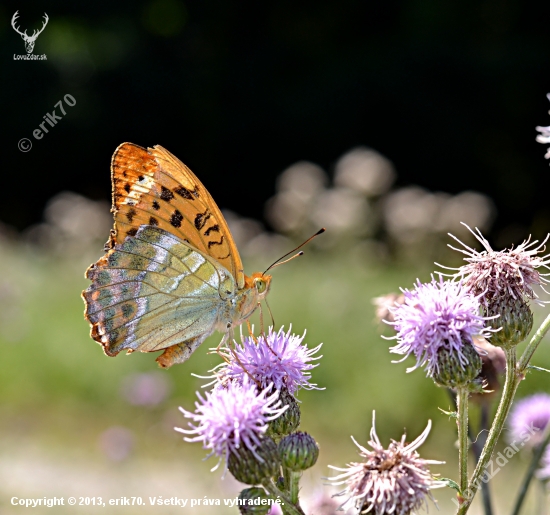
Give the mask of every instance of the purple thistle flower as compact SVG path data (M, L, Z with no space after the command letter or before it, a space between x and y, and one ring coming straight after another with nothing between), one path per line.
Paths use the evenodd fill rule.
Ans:
M228 351L225 355L228 361L218 370L217 374L221 381L228 380L240 382L250 374L263 388L272 383L278 391L284 387L293 395L299 388L309 389L319 389L316 384L310 383L311 375L309 371L317 366L309 362L319 359L321 356L311 357L321 348L322 344L312 349L308 349L307 345L301 345L305 334L301 336L291 335L291 327L286 334L282 327L276 334L270 327L267 335L260 335L256 339L249 337L242 338L242 344L235 343L234 354Z
M537 303L542 304L532 286L539 285L543 286L550 283L546 278L546 274L540 274L537 268L543 267L549 270L550 256L539 257L538 254L544 251L548 235L542 243L538 244L538 239L532 242L528 239L516 247L499 251L494 251L478 229L474 231L463 223L486 250L480 252L466 245L453 235L448 234L465 248L461 249L448 245L454 250L466 255L464 260L468 263L457 269L456 277L460 277L466 289L476 296L480 296L480 301L486 309L494 300L511 298L519 300L535 299Z
M406 444L404 434L400 441L392 440L388 449L384 449L376 433L375 426L375 417L373 412L373 423L368 444L372 450L362 447L351 437L359 449L364 461L360 463L355 462L349 463L347 468L328 467L344 473L328 479L335 485L347 484L346 488L336 496L348 496L340 508L354 506L362 513L370 513L377 515L393 514L398 515L408 515L425 504L427 496L433 500L429 490L446 486L446 482L433 479L427 465L445 463L439 461L422 459L416 450L424 443L431 429L431 420L421 435L410 444Z
M542 440L545 430L550 422L550 395L545 393L539 393L526 397L515 403L510 414L509 423L510 430L508 438L511 443L520 442L531 447L537 446Z
M550 480L550 445L548 445L542 458L540 463L541 467L539 469L536 474L539 479L543 481Z
M287 406L280 408L279 392L275 390L273 394L267 395L273 386L271 384L259 393L255 384L249 381L247 376L241 383L230 382L223 386L219 386L204 396L197 392L199 402L195 402L196 410L195 414L179 408L185 417L193 420L196 424L189 423L191 430L175 428L179 432L196 436L183 438L189 442L203 442L203 448L212 450L208 457L214 454L220 457L220 461L212 470L217 468L222 458L228 459L229 453L235 453L243 445L249 449L259 461L263 461L255 452L256 447L260 444L260 437L266 432L268 422L278 417L285 411Z
M550 143L550 127L546 127L538 126L537 125L536 130L540 132L542 134L537 135L536 140L538 142L543 144L547 144ZM549 148L546 154L545 153L545 158L548 159L550 158L550 150ZM550 94L547 94L547 97L550 101Z
M416 357L416 365L406 370L409 372L425 365L428 377L434 377L439 371L438 352L443 349L456 355L461 367L467 367L469 360L462 350L466 344L473 344L473 335L488 336L489 332L485 327L486 318L479 315L480 306L478 299L466 291L461 283L445 281L440 277L439 282L434 279L429 283L422 284L419 280L413 291L403 290L405 303L392 307L394 322L387 322L394 327L397 333L394 337L387 339L397 339L398 343L389 349L393 353L406 355L402 361L412 354Z

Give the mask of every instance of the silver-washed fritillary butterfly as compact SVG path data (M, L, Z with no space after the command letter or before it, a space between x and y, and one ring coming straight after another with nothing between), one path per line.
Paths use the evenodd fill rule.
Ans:
M206 189L198 179L182 162L161 146L146 149L131 143L122 143L113 154L111 167L113 195L112 206L115 223L103 257L89 267L85 276L93 282L82 294L85 302L85 317L91 323L91 337L102 345L106 355L115 356L122 350L148 352L165 350L156 360L163 368L186 361L197 347L216 330L225 334L225 340L232 338L232 329L248 319L269 291L271 276L255 272L250 278L244 274L240 257L224 217Z

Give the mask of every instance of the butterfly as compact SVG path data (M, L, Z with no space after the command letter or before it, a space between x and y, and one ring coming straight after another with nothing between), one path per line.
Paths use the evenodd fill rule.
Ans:
M86 277L93 282L82 294L85 304L85 317L91 325L91 337L103 346L104 353L112 357L124 350L130 353L135 351L148 352L165 350L156 360L162 368L186 361L197 347L216 330L225 334L221 344L232 340L233 329L249 318L269 291L272 276L257 272L249 277L244 274L241 259L224 217L213 199L201 182L180 160L159 145L146 149L131 143L123 143L114 152L111 163L113 228L105 248L106 254L87 269Z

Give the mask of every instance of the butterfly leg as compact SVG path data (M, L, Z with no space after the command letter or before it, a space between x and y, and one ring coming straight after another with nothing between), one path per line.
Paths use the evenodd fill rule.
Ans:
M215 351L226 363L230 362L228 357L226 354L222 353L220 349L226 344L232 355L234 359L239 365L242 369L250 378L257 386L260 390L262 386L260 382L248 371L246 367L242 362L235 350L235 344L233 334L233 327L230 327L223 337ZM250 330L250 323L249 328Z
M258 341L253 332L253 326L251 326L250 321L247 319L246 323L248 328L249 336L253 339L256 344L257 345L258 345Z
M261 303L258 303L259 310L260 314L260 319L261 333L259 333L263 336L265 343L271 352L277 357L279 357L277 353L272 349L267 340L267 337L264 330L263 319L263 312ZM268 308L271 315L271 311L268 305ZM272 318L273 320L273 315Z

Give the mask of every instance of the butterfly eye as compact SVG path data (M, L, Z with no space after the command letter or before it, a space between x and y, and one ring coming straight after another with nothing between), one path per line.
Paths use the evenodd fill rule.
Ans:
M257 278L254 280L258 293L263 293L266 289L266 281L260 278Z

